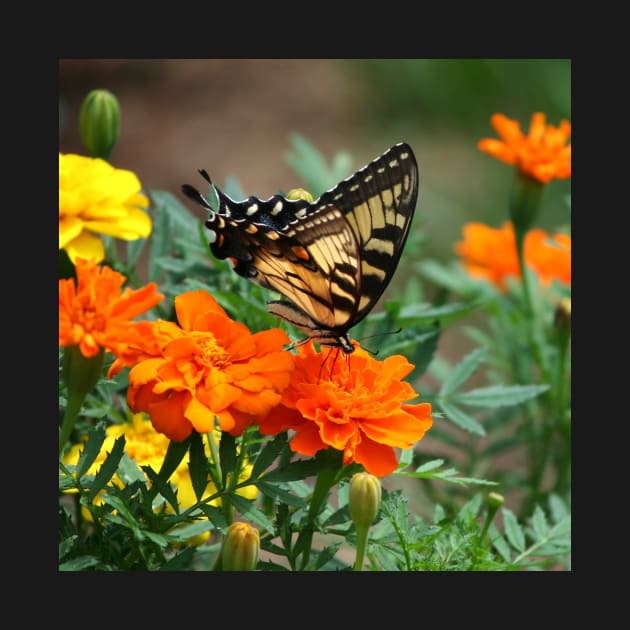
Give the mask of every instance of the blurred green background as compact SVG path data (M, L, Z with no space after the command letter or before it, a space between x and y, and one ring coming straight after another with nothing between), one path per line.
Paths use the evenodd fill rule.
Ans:
M406 141L414 148L420 169L420 190L415 225L425 236L421 254L446 262L453 257L453 243L460 238L462 224L475 219L498 227L505 217L507 196L512 179L512 169L476 149L478 139L497 136L489 122L496 111L518 120L526 132L533 112L544 111L550 124L558 125L562 118L571 119L571 63L569 59L307 59L85 60L59 60L59 151L86 153L78 136L78 112L82 100L91 88L108 88L119 98L122 112L121 134L110 160L115 166L135 171L146 188L170 191L193 212L199 211L180 194L181 183L201 184L196 169L205 168L220 186L233 175L246 195L267 196L305 184L288 164L292 133L306 137L330 160L341 150L350 152L353 172L396 142ZM553 181L547 190L537 225L549 231L570 222L567 202L571 180ZM406 251L402 265L414 259L414 251Z

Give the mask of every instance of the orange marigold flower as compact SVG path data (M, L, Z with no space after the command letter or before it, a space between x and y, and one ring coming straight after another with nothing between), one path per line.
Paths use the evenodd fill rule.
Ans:
M150 416L154 427L172 440L183 441L194 429L202 433L214 430L216 415L222 430L238 436L259 417L268 413L281 399L280 393L288 385L293 364L293 355L281 348L290 341L286 334L277 328L252 334L246 326L231 319L210 294L200 290L187 292L174 298L178 324L162 320L155 322L151 338L142 351L154 355L139 361L130 371L127 400L132 411L144 411Z
M147 332L150 322L135 322L131 320L150 309L163 299L163 295L159 294L155 283L150 283L136 290L129 288L122 289L122 285L126 282L126 277L107 266L101 266L93 262L78 258L76 262L76 280L72 278L59 280L59 346L79 346L82 355L88 358L93 357L103 348L117 354L124 354L127 343Z
M571 133L571 123L563 119L558 127L545 124L546 118L545 113L533 113L528 134L524 135L518 122L498 113L491 116L491 122L501 139L488 138L478 141L478 148L496 158L517 167L521 172L546 184L553 178L564 179L571 177L571 143L567 144Z
M498 287L501 291L506 291L506 277L511 276L518 278L520 274L514 230L511 222L507 221L500 228L496 229L481 223L468 223L462 228L464 239L455 244L455 249L468 273L473 277L486 279ZM536 272L542 285L548 286L553 279L571 285L571 236L561 233L550 235L541 229L533 229L526 233L524 244L524 256L526 265Z
M352 354L334 362L331 373L329 364L321 365L325 355L315 352L311 343L299 347L295 367L289 387L284 391L281 404L260 422L260 431L271 436L289 428L296 432L290 443L293 451L310 457L322 449L331 447L343 452L343 465L358 462L369 472L377 476L384 476L396 469L398 463L394 448L410 448L432 426L431 403L405 404L418 395L411 385L401 380L415 368L402 355L396 355L379 362L358 346Z

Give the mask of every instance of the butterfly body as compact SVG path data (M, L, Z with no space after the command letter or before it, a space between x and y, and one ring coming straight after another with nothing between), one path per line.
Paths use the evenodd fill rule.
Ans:
M216 212L195 188L186 184L182 189L185 194L211 211L205 226L215 235L209 247L217 258L231 260L238 274L282 295L287 299L268 303L268 310L299 328L311 339L323 345L341 348L347 353L352 352L353 346L347 335L349 329L363 319L376 303L389 283L399 261L415 209L418 190L418 170L415 158L409 144L399 143L312 202L301 199L290 200L276 194L265 201L253 196L243 201L234 201L213 185L205 170L200 172L213 187L219 200L219 208Z

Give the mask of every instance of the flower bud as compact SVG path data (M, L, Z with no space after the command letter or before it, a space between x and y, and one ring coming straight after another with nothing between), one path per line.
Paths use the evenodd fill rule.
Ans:
M78 395L85 395L93 390L102 374L104 359L104 349L100 348L95 356L89 357L85 357L81 351L79 345L73 345L64 347L62 366L62 373L64 381L69 391Z
M84 100L80 109L79 120L80 135L84 144L92 157L97 157L108 160L118 137L120 124L120 108L117 98L109 91L102 89L91 90Z
M375 519L380 507L382 490L379 479L375 476L366 472L360 472L353 475L350 481L349 496L349 507L350 515L357 528L368 528Z
M286 195L287 200L299 200L299 199L307 201L309 203L313 203L313 197L310 192L309 192L304 189L300 188L296 188L290 190Z
M554 320L554 323L557 328L566 329L570 329L571 323L571 299L566 297L561 299L556 308Z
M222 562L222 570L227 571L254 571L258 563L260 544L259 532L255 527L243 522L235 522L229 526L223 542L221 554Z
M509 204L509 214L516 233L525 234L531 227L534 223L539 211L543 192L545 188L545 184L517 170L515 176Z
M495 510L499 507L504 504L504 498L501 494L494 492L490 492L487 497L487 503L489 508Z

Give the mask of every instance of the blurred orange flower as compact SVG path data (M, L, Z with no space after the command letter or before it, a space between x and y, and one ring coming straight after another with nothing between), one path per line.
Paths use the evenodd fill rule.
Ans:
M79 258L76 262L76 280L72 278L59 280L59 346L79 346L82 355L88 358L93 357L103 348L117 354L124 354L127 342L145 334L150 328L150 322L134 322L132 319L150 309L163 299L163 295L157 293L157 286L154 282L134 291L130 287L120 290L126 281L126 277L107 266L100 266L93 261L89 261Z
M524 135L517 120L512 120L499 113L495 113L491 118L491 122L501 139L488 138L478 141L478 148L496 158L517 167L521 172L546 184L553 178L564 179L571 177L571 143L567 144L571 133L571 123L563 119L558 127L545 124L546 118L545 113L533 113L528 134Z
M503 223L502 227L497 229L481 223L469 223L463 226L463 240L456 243L454 247L468 273L474 278L485 278L503 291L507 290L505 281L508 276L520 277L520 270L518 260L514 230L510 221ZM524 244L524 256L526 265L536 272L542 284L547 287L553 279L571 285L571 236L561 233L550 235L540 229L532 229L526 233Z
M150 417L155 429L175 441L183 441L194 429L203 433L214 430L216 414L222 430L238 436L259 417L268 413L281 399L280 392L288 385L294 357L281 347L290 341L285 333L277 328L252 334L246 326L231 319L210 294L200 290L187 292L174 298L178 323L160 320L154 323L151 339L138 351L145 354L130 371L127 398L130 407L134 412L145 411Z
M344 465L356 462L363 465L367 471L377 476L384 476L396 469L398 463L394 448L409 448L432 427L431 403L405 404L418 395L409 383L402 381L414 368L401 354L378 361L357 345L355 352L342 358L326 359L322 353L317 353L310 343L299 347L295 367L289 387L284 391L281 404L259 423L261 434L273 435L290 428L296 432L290 443L293 451L309 456L329 447L342 451Z

